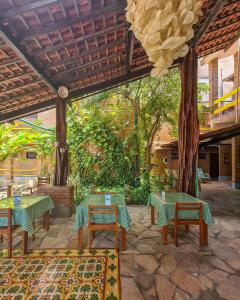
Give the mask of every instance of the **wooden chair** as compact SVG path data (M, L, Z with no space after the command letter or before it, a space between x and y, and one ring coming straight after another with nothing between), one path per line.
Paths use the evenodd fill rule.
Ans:
M6 208L2 209L1 207L0 212L0 217L2 218L6 218L8 222L8 225L6 226L0 226L0 242L3 242L3 236L5 233L8 237L8 258L12 257L12 237L13 231L20 227L20 226L17 225L13 226L12 223L12 212L11 208Z
M103 230L106 231L110 231L114 232L115 238L115 242L116 250L118 247L118 209L116 205L104 206L106 205L90 205L88 208L88 229L89 247L89 251L91 251L91 247L93 238L93 234L97 231ZM114 222L110 223L102 223L94 222L94 217L97 215L106 215L113 216L114 218Z
M197 168L196 173L198 178L200 182L201 183L202 183L206 182L211 183L210 175L208 173L204 173L202 169L201 168Z
M189 231L189 225L199 225L199 238L200 246L204 245L203 244L203 204L202 202L194 203L186 203L176 202L175 217L174 222L173 220L175 232L175 245L178 246L178 226L183 225L185 226L186 233L187 232ZM191 211L195 212L194 211L198 212L198 218L194 219L181 219L180 217L180 213L186 211L184 212Z

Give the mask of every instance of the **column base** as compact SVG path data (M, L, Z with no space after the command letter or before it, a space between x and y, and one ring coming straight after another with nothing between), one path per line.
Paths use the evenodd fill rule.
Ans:
M54 208L51 212L51 217L62 218L70 217L74 212L74 188L72 185L58 186L54 186L47 184L38 187L38 192L44 194L49 195L52 199L54 203Z
M240 189L240 183L233 183L232 181L232 188L235 189Z
M218 181L229 181L233 178L230 176L219 176L218 179Z

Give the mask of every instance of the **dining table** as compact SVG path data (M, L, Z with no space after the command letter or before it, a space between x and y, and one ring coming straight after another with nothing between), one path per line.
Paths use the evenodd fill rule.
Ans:
M83 249L83 228L88 225L88 207L91 205L105 205L105 194L103 193L101 194L89 193L83 201L79 205L76 209L76 215L75 219L74 230L78 231L78 247L80 251ZM121 230L121 234L122 250L126 250L126 231L128 231L131 223L131 220L127 208L123 194L111 194L111 205L117 205L118 211L118 222ZM98 214L94 217L96 218L95 222L108 223L114 222L115 218L114 216L103 214Z
M23 253L25 254L27 253L28 237L28 233L35 237L35 220L43 216L43 225L44 229L49 230L49 215L50 211L54 208L54 204L52 200L49 196L45 195L40 196L36 195L32 195L30 196L26 195L21 197L21 200L17 203L15 202L13 197L6 198L0 200L0 208L11 208L12 212L12 225L20 225L23 232ZM0 215L0 226L7 226L8 220Z
M163 239L164 244L167 244L168 226L175 218L175 212L176 202L187 203L193 203L202 202L203 206L203 245L206 246L208 245L208 225L213 225L213 219L210 208L207 202L204 201L185 193L179 192L165 192L165 196L159 193L151 193L148 200L148 204L151 208L151 225L155 224L155 211L157 211L157 223L162 227ZM182 211L180 215L180 219L195 219L199 218L198 212L190 210L188 211Z

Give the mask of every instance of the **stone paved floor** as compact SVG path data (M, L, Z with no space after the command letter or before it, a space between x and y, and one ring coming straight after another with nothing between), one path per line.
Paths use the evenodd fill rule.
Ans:
M191 299L218 300L222 299L235 300L240 300L240 199L240 191L234 191L225 184L217 183L205 184L199 197L209 203L216 223L209 229L209 248L200 249L197 243L198 229L191 228L191 233L187 235L181 231L180 246L176 249L170 236L168 247L162 244L159 225L150 226L150 212L145 206L130 206L129 211L133 223L127 235L127 251L121 253L121 272L122 300L171 300L187 300ZM76 233L72 231L74 216L68 219L52 219L50 230L46 233L39 225L35 241L29 241L29 248L71 248L76 247ZM112 235L99 232L94 242L94 247L113 247ZM14 245L19 246L20 236L15 236ZM84 237L86 246L87 237L85 232Z

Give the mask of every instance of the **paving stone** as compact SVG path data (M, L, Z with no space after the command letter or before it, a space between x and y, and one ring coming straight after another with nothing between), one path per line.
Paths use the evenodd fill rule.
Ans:
M126 237L127 242L128 242L133 245L134 244L138 241L139 238L137 238L139 237L132 234L128 234Z
M234 229L234 228L232 224L228 221L223 220L222 222L221 220L221 224L227 232L232 231L233 233Z
M178 267L172 274L171 277L172 282L176 284L180 289L189 294L195 299L200 295L202 288L202 284L199 280L199 279L187 273L181 268Z
M144 230L144 228L141 224L141 226L139 225L137 226L136 224L132 224L134 225L131 225L130 229L130 233L139 234Z
M158 299L161 300L172 300L174 296L175 291L175 287L165 276L158 274L154 276L156 289L157 291Z
M160 238L161 236L160 230L156 231L146 230L142 233L141 237L156 237Z
M176 269L177 266L177 262L174 255L173 254L169 254L165 256L164 256L161 261L161 265L158 270L158 273L160 273L164 275L169 274Z
M159 231L160 233L161 227L158 225L151 225L150 230L153 231Z
M229 248L222 250L221 248L218 250L213 251L214 254L219 258L225 261L226 263L229 260L238 260L239 258L236 252L232 252L234 251L230 248Z
M230 278L225 280L217 287L217 291L222 298L229 300L239 300L240 298L240 287L239 289L240 283L240 278L236 276L230 276Z
M159 264L155 257L151 255L134 255L133 257L136 264L140 266L148 272L150 273L154 273L156 269L157 269Z
M230 240L229 247L230 247L236 250L240 249L240 239L235 239L231 241Z
M227 264L235 270L238 271L240 271L240 261L239 256L238 258L234 260L230 259L226 260Z
M147 289L141 289L141 292L144 298L144 300L158 300L158 299L156 291L154 284L151 288Z
M121 281L122 295L122 299L137 300L144 300L143 296L142 295L133 278L130 278L122 277Z
M45 237L47 238L44 238L40 246L41 249L47 249L51 248L53 249L57 248L61 249L63 248L67 248L68 241L67 239L59 238L54 238L54 239L49 237Z
M121 270L123 294L122 300L157 300L161 299L188 300L224 300L240 300L239 292L240 282L240 208L239 204L240 194L229 188L225 184L214 182L210 185L203 185L203 189L199 196L202 200L208 200L214 217L214 225L209 227L209 246L200 248L196 241L198 233L198 228L191 228L195 237L191 234L187 235L184 230L180 230L181 247L175 247L173 237L173 230L170 231L168 245L163 245L160 233L160 226L150 224L150 210L143 206L128 206L133 225L127 235L127 250L120 253ZM36 238L34 242L29 238L29 249L40 248L77 248L77 234L72 230L75 219L75 215L70 218L51 219L51 226L48 232L42 228L42 217L36 225ZM94 240L95 246L114 247L114 239L112 234L98 233ZM22 235L19 231L14 237L14 247L21 248ZM88 234L87 227L84 231L84 245L87 246ZM0 249L6 248L6 237L4 243L0 243ZM157 275L158 289L155 281ZM154 263L158 265L157 270Z
M190 297L186 294L181 291L177 290L175 294L174 300L190 300Z
M121 260L121 265L120 267L121 275L125 277L133 277L134 275L135 265L133 257L131 254L124 254L120 256Z
M212 290L214 286L213 282L208 277L204 275L200 275L199 278L199 279L203 284L203 285L209 289L210 289Z
M137 250L141 252L142 253L148 254L152 254L156 252L155 251L151 245L147 245L142 243L143 244L141 244L137 246Z
M235 271L231 268L224 262L218 258L216 257L211 257L207 260L209 260L209 262L217 268L227 272L230 273L235 273Z
M209 300L222 300L222 299L215 291L211 290L205 290L204 292L203 290L199 298L197 299L200 300L204 300L202 299L206 300L204 299Z
M140 287L144 289L148 289L152 286L154 282L153 275L151 273L147 272L142 268L141 267L137 267L136 270L134 277L135 281Z
M229 274L228 273L221 270L215 270L211 272L207 274L206 274L208 278L209 278L215 282L215 283L219 283L226 279L227 278Z

